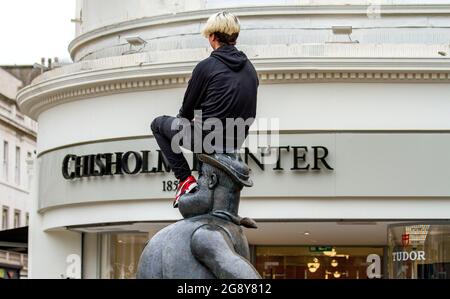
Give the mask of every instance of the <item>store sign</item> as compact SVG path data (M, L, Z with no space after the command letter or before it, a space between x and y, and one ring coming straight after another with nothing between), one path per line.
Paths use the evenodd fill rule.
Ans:
M68 256L67 255L66 261L67 265L66 270L66 278L75 279L81 279L81 257L77 254L72 254Z
M450 150L450 143L447 134L382 134L360 133L298 133L291 132L281 134L275 152L281 155L267 158L265 149L243 152L241 156L251 169L251 177L255 186L243 189L242 198L302 198L310 200L316 198L385 198L410 197L416 193L410 186L421 184L420 194L435 196L450 193L450 186L448 180L450 169L442 164L442 159ZM132 201L153 201L172 200L176 189L175 179L164 159L154 138L144 136L81 143L42 152L39 156L39 168L38 208L41 213L50 208L96 203L108 203ZM425 237L426 228L414 228L409 232L405 231L401 233L410 233L410 246L414 246L414 240ZM192 154L186 154L191 169L196 167ZM427 157L412 166L411 161L419 157ZM431 156L429 152L430 147L434 148L437 152ZM396 183L392 185L392 177L397 178ZM374 159L370 157L383 157L383 159ZM431 181L429 173L434 173ZM425 142L427 147L419 146Z
M141 151L134 151L96 154L88 155L80 155L69 154L64 157L62 164L62 175L67 180L71 180L89 177L146 174L170 172L171 170L166 160L160 150L153 152L146 150ZM246 148L243 154L246 164L251 160L262 170L265 171L267 166L264 162L265 153L269 152L273 152L277 153L277 159L272 170L285 170L282 166L282 152L287 152L291 153L291 171L318 171L323 169L334 170L327 159L329 154L328 148L324 146L281 146L274 148L261 148L257 154L252 153ZM197 171L198 163L196 155L193 155L193 171ZM152 166L150 162L152 154L157 156L156 163ZM309 157L312 163L308 163Z
M402 252L393 252L393 261L396 262L416 261L424 261L426 260L425 255L425 251L412 251L410 252L404 251Z
M78 144L42 153L39 157L39 195L38 209L42 212L50 208L76 204L140 200L154 200L172 199L178 184L165 158L161 152L155 139L146 137L133 138ZM252 169L251 177L256 186L243 189L242 197L332 196L336 189L336 171L337 165L336 136L332 134L281 134L279 143L270 147L261 147L254 150L250 145L242 148L241 156L244 162ZM191 168L195 173L199 166L196 156L187 151L185 156ZM345 177L348 163L340 163L339 173ZM349 152L341 145L339 151ZM349 167L347 172L352 173ZM293 189L294 184L297 188Z
M375 254L371 254L367 257L366 262L368 265L366 272L368 279L379 279L382 277L381 272L381 258L379 255Z
M308 249L310 249L310 252L331 252L333 251L333 247L329 246L312 246Z

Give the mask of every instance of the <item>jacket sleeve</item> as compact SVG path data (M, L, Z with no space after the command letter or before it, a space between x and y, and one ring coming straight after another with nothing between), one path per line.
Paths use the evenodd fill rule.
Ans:
M200 63L194 68L191 79L189 81L187 89L185 93L183 103L181 108L179 111L178 117L185 118L192 122L194 117L194 113L195 109L199 106L206 90L207 84L207 73L205 69L204 63Z

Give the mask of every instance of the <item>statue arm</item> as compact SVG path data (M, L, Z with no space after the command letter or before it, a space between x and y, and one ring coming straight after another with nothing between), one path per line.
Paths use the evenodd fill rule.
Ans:
M214 274L218 279L260 279L261 277L252 265L246 259L235 252L229 236L219 227L209 225L205 225L196 230L192 235L191 244L191 250L194 256Z

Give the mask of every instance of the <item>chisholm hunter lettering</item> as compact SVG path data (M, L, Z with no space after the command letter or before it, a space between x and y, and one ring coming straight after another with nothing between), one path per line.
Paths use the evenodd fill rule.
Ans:
M78 178L123 175L129 175L146 174L170 172L171 170L161 151L157 150L156 153L150 151L137 151L106 153L79 156L71 154L65 156L62 165L62 171L63 177L67 180L73 180ZM277 151L277 162L270 166L275 166L272 170L279 171L284 170L282 163L283 157L287 153L291 153L291 171L318 171L323 169L334 170L327 160L329 153L328 149L323 146L282 146L270 149ZM251 160L259 168L264 171L268 165L263 162L264 153L267 149L260 149L260 154L255 155L246 148L243 154L246 164ZM193 155L193 171L197 171L198 162L196 155ZM150 158L152 154L156 154L157 157L155 165L150 166ZM307 163L307 158L308 154L312 155L311 159L312 163Z

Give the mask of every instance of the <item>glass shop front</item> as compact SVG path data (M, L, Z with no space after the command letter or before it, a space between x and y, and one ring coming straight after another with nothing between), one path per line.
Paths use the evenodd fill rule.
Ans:
M266 279L367 279L367 268L370 263L366 257L375 254L383 258L384 247L362 247L358 246L352 247L318 246L254 246L250 246L252 254L251 261L262 277ZM100 276L105 279L131 279L135 278L140 255L149 237L147 233L107 233L100 236L101 241Z
M264 279L368 279L367 271L370 261L368 263L367 257L373 255L383 256L383 247L345 247L323 246L256 246L256 268Z
M263 278L268 279L371 279L375 278L392 279L450 279L450 222L431 222L427 223L420 222L388 225L387 238L387 246L333 246L325 245L295 246L273 245L267 246L250 244L251 258L252 263ZM140 255L147 241L155 232L149 233L121 232L119 233L99 233L99 269L100 277L106 279L131 279L135 278Z
M388 268L389 278L396 279L450 279L450 222L430 222L428 223L418 223L391 225L388 229Z

